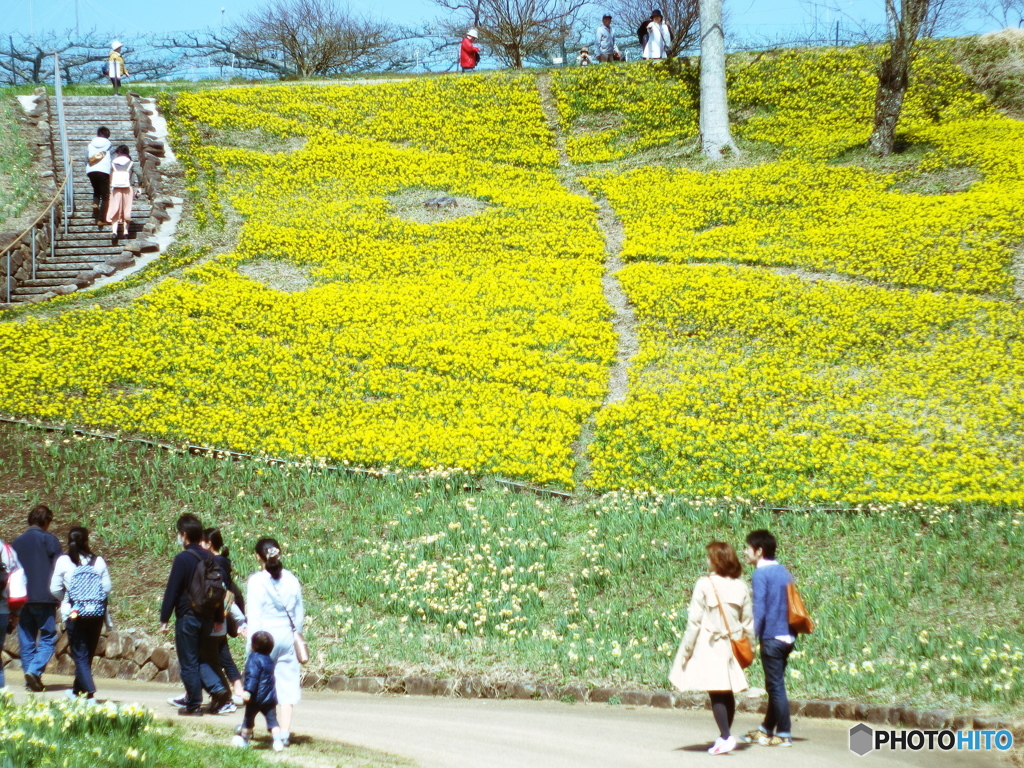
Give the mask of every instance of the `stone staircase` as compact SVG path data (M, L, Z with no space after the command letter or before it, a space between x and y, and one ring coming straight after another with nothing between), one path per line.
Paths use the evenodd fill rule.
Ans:
M111 131L110 139L114 148L123 144L128 146L133 160L139 161L130 110L125 96L111 97L64 97L64 109L69 151L74 167L74 188L75 210L69 218L67 235L59 223L53 256L48 250L37 258L35 279L24 280L12 292L12 303L35 301L71 292L91 283L97 274L114 274L121 259L125 267L140 250L140 234L151 210L150 202L145 194L134 202L128 238L121 237L117 246L111 244L110 225L96 226L92 209L92 187L86 175L86 150L98 127L105 126ZM56 163L60 163L60 141L57 117L54 113L50 119ZM92 279L84 279L87 272Z

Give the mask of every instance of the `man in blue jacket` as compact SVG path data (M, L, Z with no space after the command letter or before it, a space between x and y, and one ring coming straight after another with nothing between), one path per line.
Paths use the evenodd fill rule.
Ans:
M201 716L202 692L204 685L211 693L210 713L217 713L230 698L230 693L210 666L201 659L200 651L203 639L209 636L211 629L210 622L201 620L194 612L189 600L188 589L199 563L213 556L200 545L204 531L200 521L194 514L183 514L176 522L178 541L183 550L174 557L160 611L161 632L168 632L171 614L175 614L175 643L180 669L180 676L185 689L184 705L177 711L180 716Z
M59 604L50 591L50 582L56 560L63 552L56 536L48 531L54 513L45 505L39 504L30 511L28 518L29 528L11 543L25 572L27 587L27 601L21 609L18 630L21 664L28 690L41 693L45 688L40 677L54 652L57 637L56 624L56 610Z
M748 564L755 566L752 578L754 633L758 640L768 696L768 705L765 718L760 728L747 733L744 739L749 743L755 742L765 746L792 747L790 710L785 685L785 672L789 656L794 649L795 637L788 622L788 607L787 584L792 583L792 577L784 566L774 560L778 542L769 531L761 529L751 532L746 538L745 556Z

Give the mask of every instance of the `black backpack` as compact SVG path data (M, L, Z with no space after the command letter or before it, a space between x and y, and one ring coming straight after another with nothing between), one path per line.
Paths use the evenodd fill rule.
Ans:
M199 561L193 573L187 589L187 593L189 604L195 615L201 619L212 620L222 618L224 614L226 588L225 586L226 578L222 568L213 557L204 558L194 550L187 550Z
M651 19L643 20L637 30L637 35L641 49L645 47L648 33L647 26L650 23Z

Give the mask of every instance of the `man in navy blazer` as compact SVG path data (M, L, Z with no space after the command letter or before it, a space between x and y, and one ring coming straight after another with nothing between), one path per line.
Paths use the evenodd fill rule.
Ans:
M31 691L40 692L45 689L41 676L54 651L57 637L56 622L56 610L59 604L50 591L50 582L56 560L62 553L62 548L56 536L48 531L54 515L46 505L39 504L30 511L28 518L29 528L11 543L25 572L27 587L27 601L21 609L18 630L21 663L27 687Z

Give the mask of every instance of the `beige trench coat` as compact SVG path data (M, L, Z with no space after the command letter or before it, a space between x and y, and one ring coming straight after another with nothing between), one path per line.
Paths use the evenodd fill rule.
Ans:
M748 687L745 675L733 655L730 640L726 633L712 583L722 601L734 639L739 640L744 634L753 646L754 640L751 596L748 586L741 580L714 575L700 578L696 583L688 612L687 628L669 673L669 681L680 691L742 691Z

